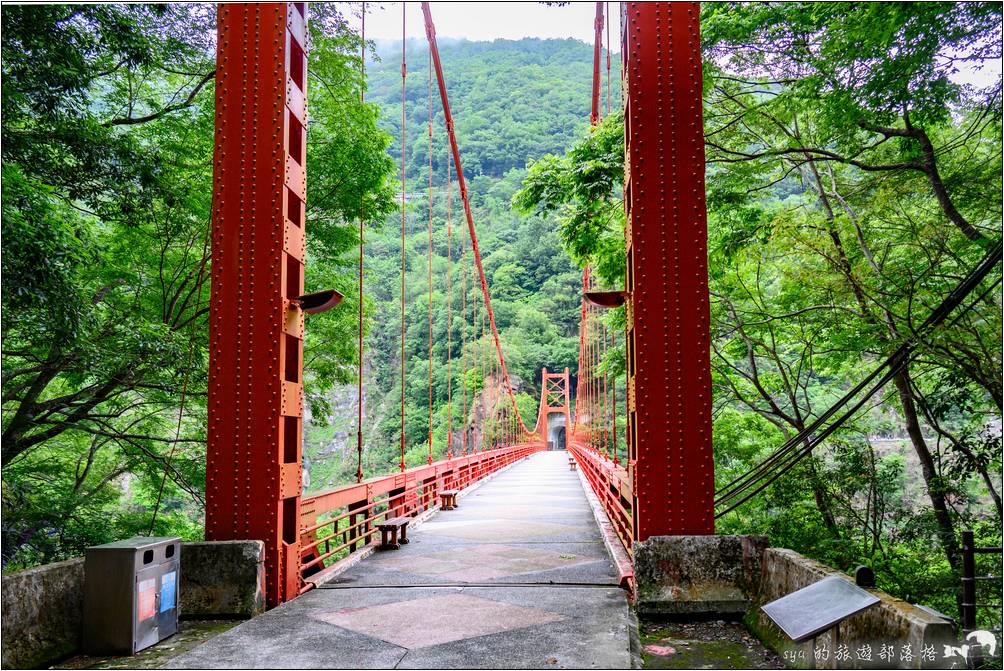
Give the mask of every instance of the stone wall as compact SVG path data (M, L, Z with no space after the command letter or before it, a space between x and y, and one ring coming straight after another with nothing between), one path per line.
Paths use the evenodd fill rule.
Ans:
M875 589L868 591L880 599L880 603L842 622L837 633L827 632L800 645L793 644L768 618L759 607L829 576L838 576L853 583L850 577L791 550L770 547L763 555L761 589L746 618L747 623L761 639L781 654L789 664L805 668L851 668L947 668L943 647L954 642L954 629L951 624L913 605ZM838 663L837 648L844 645L851 657ZM872 661L858 658L861 648ZM932 653L934 659L924 659L925 648ZM889 651L893 658L880 658L882 651Z
M2 581L2 656L0 662L3 668L38 668L76 652L80 648L83 610L84 559L78 558L3 575ZM226 541L222 542L188 543L182 544L179 596L181 616L191 618L250 618L264 611L264 549L261 541Z
M84 573L84 559L78 558L4 575L2 579L2 624L0 628L3 640L1 661L4 668L37 668L49 662L73 653L80 647Z

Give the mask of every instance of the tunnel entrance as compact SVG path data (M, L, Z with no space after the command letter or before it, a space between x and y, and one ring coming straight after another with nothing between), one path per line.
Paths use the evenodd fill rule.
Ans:
M566 450L566 434L565 417L564 413L550 413L547 418L548 426L547 443L548 441L548 450Z

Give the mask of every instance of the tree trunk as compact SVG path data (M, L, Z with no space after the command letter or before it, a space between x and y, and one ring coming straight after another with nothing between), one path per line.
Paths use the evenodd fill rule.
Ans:
M942 484L932 455L923 436L911 390L909 371L905 368L894 376L894 382L898 392L903 411L907 432L920 461L928 495L932 505L939 530L939 539L950 565L955 572L960 571L959 553L954 526L950 513Z
M958 227L968 239L978 242L986 242L985 236L973 226L956 208L940 175L937 165L935 151L926 131L920 128L913 128L914 136L919 141L926 173L937 200L943 211L950 221Z

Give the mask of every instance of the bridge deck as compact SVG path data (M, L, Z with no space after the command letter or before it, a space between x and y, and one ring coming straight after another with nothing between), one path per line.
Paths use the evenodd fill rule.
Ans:
M410 534L411 542L400 550L372 555L329 583L209 641L172 662L175 668L568 668L627 668L631 667L629 612L625 593L617 587L617 578L577 475L568 469L566 452L541 452L505 471L462 498L456 511L441 511Z

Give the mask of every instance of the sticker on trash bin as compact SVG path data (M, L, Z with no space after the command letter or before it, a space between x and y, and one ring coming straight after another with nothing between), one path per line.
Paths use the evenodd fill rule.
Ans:
M141 621L155 617L156 613L156 589L157 585L155 579L147 579L139 582L138 589L137 602L138 620Z
M161 589L160 612L168 611L175 607L176 593L176 572L172 571L161 576Z

